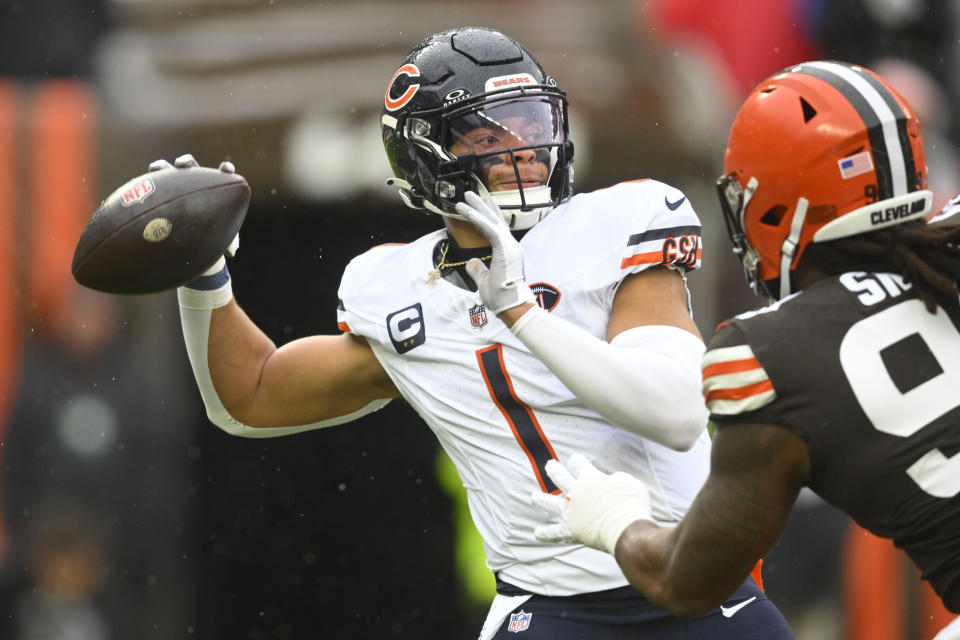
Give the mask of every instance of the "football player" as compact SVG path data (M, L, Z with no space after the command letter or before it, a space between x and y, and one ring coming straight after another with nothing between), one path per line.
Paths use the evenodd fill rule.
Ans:
M569 638L589 628L591 638L741 638L759 629L765 638L792 638L785 621L751 577L743 576L735 597L762 601L747 614L728 620L717 609L696 622L677 618L631 589L613 557L582 545L536 541L529 492L560 493L545 472L546 462L578 452L600 461L609 470L631 470L652 486L651 517L665 527L679 522L708 471L707 413L700 396L699 365L705 348L691 316L685 273L700 266L700 222L681 191L656 181L638 181L572 197L572 144L568 137L566 96L525 47L501 33L485 28L463 28L436 34L416 45L387 84L381 118L382 137L395 177L390 180L408 207L442 216L444 227L409 244L377 246L351 260L341 280L338 319L342 334L309 337L277 348L248 318L232 297L229 275L223 259L204 276L179 290L183 330L194 372L211 421L231 434L253 437L284 435L346 422L401 397L417 410L454 462L468 494L473 519L484 540L487 564L497 577L497 592L481 637ZM196 162L183 156L180 167Z
M715 426L710 476L682 522L673 529L658 528L649 516L645 486L625 474L605 475L578 456L567 470L554 461L546 469L570 502L534 497L534 502L562 515L559 524L541 526L537 537L551 541L580 541L614 552L630 583L652 600L681 615L698 615L727 600L781 533L798 492L805 485L874 534L890 538L911 557L950 611L960 611L960 226L949 225L956 199L928 224L933 194L926 189L926 170L920 126L910 105L874 72L848 63L814 61L786 69L762 82L745 101L733 122L718 191L732 243L754 290L776 301L770 306L738 316L720 326L703 359L703 392Z

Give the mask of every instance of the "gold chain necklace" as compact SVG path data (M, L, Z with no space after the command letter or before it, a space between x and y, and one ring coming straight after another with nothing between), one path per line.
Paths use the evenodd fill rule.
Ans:
M448 240L444 245L439 263L432 271L428 272L428 278L425 283L429 284L442 277L442 270L464 265L470 260L466 260L452 263L445 262L450 244ZM492 258L492 254L479 259L482 261L488 260Z

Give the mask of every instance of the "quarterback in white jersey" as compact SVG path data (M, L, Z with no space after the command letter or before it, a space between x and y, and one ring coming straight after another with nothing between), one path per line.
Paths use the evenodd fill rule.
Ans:
M485 542L488 566L507 582L536 593L567 595L624 586L624 577L611 556L580 546L553 547L535 542L532 534L535 517L528 504L533 489L557 490L543 471L546 460L586 451L610 470L629 470L642 476L652 491L653 514L662 525L678 522L707 476L710 443L704 429L691 450L682 453L619 428L579 400L527 347L486 309L477 292L464 289L445 278L432 278L436 245L448 242L446 231L438 231L407 245L380 245L351 261L341 282L339 320L341 329L365 337L397 388L435 433L455 464L468 493L472 516ZM663 264L689 270L699 265L700 224L681 192L653 180L632 182L574 197L560 206L521 238L527 277L541 307L603 341L618 285L629 275Z
M250 437L285 435L346 422L377 409L394 398L405 398L431 427L457 467L499 587L480 637L502 639L522 632L527 640L563 640L588 627L596 640L640 637L693 638L791 637L782 618L751 578L735 596L760 602L730 621L718 610L695 621L678 619L632 590L613 558L583 545L542 543L533 538L535 516L527 505L530 492L561 493L544 471L548 461L579 453L594 459L606 472L634 472L653 488L651 512L666 527L681 519L708 472L707 412L700 394L700 364L705 348L691 314L684 273L700 265L700 222L682 192L656 181L639 181L571 197L573 146L568 137L565 94L522 45L495 30L472 27L437 33L415 46L388 84L380 119L384 146L396 177L390 180L408 206L442 215L445 228L407 245L376 247L351 261L340 286L340 335L315 335L277 348L236 305L224 261L179 290L182 325L193 369L211 421L232 434ZM620 531L627 523L599 522L601 531ZM190 166L193 158L181 157L176 166Z

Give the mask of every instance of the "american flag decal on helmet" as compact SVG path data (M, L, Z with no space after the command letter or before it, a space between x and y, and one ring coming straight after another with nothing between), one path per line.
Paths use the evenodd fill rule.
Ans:
M770 380L749 345L710 349L704 356L702 363L703 391L710 412L719 415L735 415L758 409L773 401L777 396Z
M872 171L874 168L869 151L863 151L838 161L838 165L840 169L841 175L844 180Z

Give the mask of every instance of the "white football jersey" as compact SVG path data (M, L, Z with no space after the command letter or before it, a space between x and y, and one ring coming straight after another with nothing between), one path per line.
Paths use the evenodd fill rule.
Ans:
M533 490L558 491L543 470L551 456L563 461L580 452L605 471L623 470L638 476L650 489L654 519L668 527L681 519L708 474L709 440L705 432L690 452L677 452L615 427L583 403L492 314L486 311L478 294L458 287L444 279L431 279L433 247L447 234L441 229L410 244L378 246L355 258L346 268L340 288L339 328L365 337L398 389L434 432L455 465L466 490L473 519L484 540L488 566L507 582L537 594L563 596L624 586L627 582L612 556L580 545L547 545L534 539L533 528L544 521L528 499ZM616 290L625 276L663 263L684 271L700 266L700 222L681 191L648 179L576 196L558 208L521 238L527 280L542 307L604 340Z

